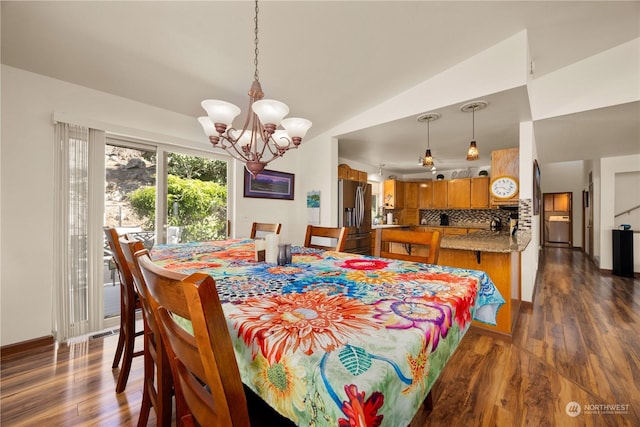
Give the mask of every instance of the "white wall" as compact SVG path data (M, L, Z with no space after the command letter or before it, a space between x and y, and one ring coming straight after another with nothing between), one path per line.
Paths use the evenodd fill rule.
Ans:
M195 118L179 114L3 65L1 69L2 108L0 191L2 198L0 215L1 255L0 289L2 298L0 304L1 346L50 335L52 329L53 251L53 161L53 143L54 137L53 116L116 133L202 150L210 150L210 146ZM304 179L296 181L295 202L242 198L242 167L236 167L234 172L239 186L233 189L235 208L240 218L273 219L283 223L283 237L295 241L301 232L287 224L299 221L299 213L296 206L303 197L307 184ZM298 160L306 149L298 149L269 165L277 170L294 173L299 177ZM327 161L311 156L314 173L328 174ZM248 235L245 222L237 225L238 235ZM325 192L324 197L331 197L330 192Z
M232 224L232 237L248 237L250 233L253 222L281 223L282 227L280 235L281 242L291 242L296 243L296 228L291 226L296 217L297 204L306 196L303 190L301 177L298 172L296 159L300 153L288 153L282 158L276 160L268 165L267 169L294 174L294 200L280 200L249 198L244 197L244 185L245 167L237 161L234 170L234 180L235 187L233 191L235 196L234 201Z
M640 90L640 39L635 39L608 50L570 65L554 72L532 80L530 84L530 101L533 120L537 120L637 101Z
M519 159L519 195L520 199L528 199L533 200L533 163L537 156L537 150L532 122L522 122L520 126ZM523 301L532 302L538 268L540 243L540 215L533 215L533 209L532 207L531 218L531 241L521 254L521 297Z
M615 203L614 212L616 216L614 219L614 225L619 226L623 224L631 225L631 230L634 230L633 236L634 244L634 272L640 272L640 207L640 175L640 171L635 172L621 172L615 174ZM622 214L630 209L634 209L633 211Z
M633 230L640 231L640 208L634 209L633 211L620 215L621 213L640 205L640 172L621 172L615 174L615 206L614 211L616 216L614 225L629 224Z
M622 221L618 218L613 218L617 212L615 211L616 203L616 176L619 174L640 172L640 155L632 155L634 156L611 157L600 159L600 175L602 191L600 197L599 235L600 239L600 269L611 270L613 266L612 249L612 230L617 228ZM634 232L634 272L640 272L640 234ZM637 197L638 187L623 190L633 191L637 194L632 197Z
M583 222L582 201L582 192L585 188L584 179L584 161L569 161L571 162L549 163L540 165L541 175L541 188L543 193L567 192L572 194L572 221L573 247L582 247L583 242L582 237Z
M332 129L332 135L339 135L438 108L525 85L527 81L528 57L527 31L522 31L510 37L404 92L349 119Z

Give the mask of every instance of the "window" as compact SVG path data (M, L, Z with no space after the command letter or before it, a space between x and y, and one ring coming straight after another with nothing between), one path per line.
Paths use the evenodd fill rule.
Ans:
M198 153L177 153L151 143L109 136L105 148L104 226L117 228L121 232L141 240L149 248L158 243L177 243L191 241L219 240L227 237L227 160L204 156ZM105 319L116 318L120 313L120 298L117 272L105 241L105 249L103 265L104 313ZM157 200L159 194L163 196Z

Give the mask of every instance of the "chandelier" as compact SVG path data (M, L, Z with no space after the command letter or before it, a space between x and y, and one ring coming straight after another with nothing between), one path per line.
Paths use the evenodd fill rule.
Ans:
M417 120L420 122L427 122L427 148L424 157L419 157L419 165L426 167L431 167L432 174L435 174L436 170L432 154L430 148L430 122L439 119L441 115L438 113L426 113L418 116Z
M482 109L486 107L488 103L485 101L475 101L462 105L460 108L461 111L466 112L472 111L472 139L469 146L466 158L466 160L471 161L478 160L479 156L479 150L478 150L475 138L475 111Z
M289 112L288 106L280 101L269 99L263 99L264 95L259 81L258 64L258 1L255 0L254 35L254 63L255 67L254 80L248 93L249 97L249 106L242 130L233 127L233 120L240 114L241 110L233 104L224 101L210 99L202 101L201 106L207 111L207 116L197 118L214 148L224 149L234 158L244 163L247 170L255 177L272 161L283 156L287 150L298 147L312 124L309 120L301 118L284 118ZM277 129L280 125L285 129Z

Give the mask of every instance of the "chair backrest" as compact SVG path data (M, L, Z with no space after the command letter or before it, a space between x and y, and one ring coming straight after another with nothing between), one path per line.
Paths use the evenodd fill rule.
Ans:
M172 409L171 398L173 386L172 384L170 363L162 340L161 331L156 315L157 303L150 294L135 258L137 252L149 254L142 241L130 239L125 235L119 240L125 260L132 274L144 316L144 344L145 372L144 391L148 396L156 412L156 416L160 415L158 422L165 426L170 421ZM176 403L176 412L180 410L184 411L185 406L184 402ZM143 402L140 415L142 416L146 406Z
M144 280L142 280L140 271L136 263L134 254L137 252L145 249L144 245L141 241L130 239L126 235L119 238L119 244L125 262L131 274L132 279L142 304L145 318L152 332L157 335L160 331L155 320L155 308L152 301L149 300L148 292Z
M344 251L346 245L347 229L346 227L339 228L315 226L309 225L307 227L304 245L306 247L327 250ZM334 246L322 243L330 238L333 239L337 239L337 244ZM315 236L322 240L314 239Z
M158 305L156 316L170 361L176 389L176 399L181 399L188 408L188 412L178 414L179 419L187 421L195 418L200 425L240 426L245 427L250 426L246 399L230 335L213 279L208 274L196 273L188 276L161 268L152 262L146 251L140 251L135 254L137 264L151 297ZM192 322L193 335L186 331L176 316Z
M387 258L421 262L431 264L437 264L440 249L441 235L439 231L420 231L400 230L392 228L378 228L376 231L376 239L374 253L375 256ZM411 250L412 254L391 253L389 246L390 243L396 243L404 245L405 250ZM428 250L428 254L424 255L419 255L415 252L425 252L425 246Z
M281 228L281 223L265 223L253 222L250 238L254 238L259 237L266 233L271 233L280 234ZM257 234L260 233L260 235Z
M124 256L123 250L119 241L120 236L115 228L105 227L104 231L108 243L112 253L113 259L116 265L120 278L123 305L122 309L127 310L131 316L135 311L136 297L136 290L134 286L134 282L131 269ZM121 317L127 314L125 313L121 313Z

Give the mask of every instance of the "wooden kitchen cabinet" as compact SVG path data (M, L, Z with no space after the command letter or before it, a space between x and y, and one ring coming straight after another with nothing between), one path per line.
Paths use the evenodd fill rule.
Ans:
M476 209L489 208L489 177L479 177L471 179L470 188L471 208Z
M383 189L384 207L387 209L400 209L404 207L404 183L400 181L395 180L385 180L383 184Z
M340 164L338 167L338 179L344 179L349 180L366 183L368 179L368 175L367 172L355 170L346 164Z
M418 208L410 208L404 207L399 213L399 223L405 225L416 225L420 223L420 216Z
M466 228L452 227L443 227L443 235L445 236L458 235L464 235L468 234L468 229Z
M470 209L470 178L461 178L447 181L447 208L454 209Z
M519 251L509 253L451 249L441 247L438 260L438 265L464 269L479 270L486 272L506 302L498 309L495 326L473 320L473 326L482 330L489 331L497 336L501 336L510 340L518 317L521 300L521 259Z
M567 193L548 193L544 195L544 212L556 211L561 212L559 211L568 212L569 210L570 201L569 203L569 197Z
M448 189L447 181L442 180L433 182L433 208L438 209L447 209Z
M427 182L420 182L418 185L418 209L429 209L433 208L433 184L432 180Z
M553 194L544 194L543 200L544 202L544 211L547 212L553 211Z
M491 155L491 181L497 178L504 176L514 177L519 182L519 148L512 148L493 151ZM492 193L490 196L490 201L492 206L505 205L519 205L519 192L507 200L495 197Z
M405 196L404 203L404 209L418 209L418 182L404 182L404 192Z
M420 226L416 226L411 228L412 230L417 231L439 231L442 235L443 231L443 227L431 226L426 226L422 225Z

